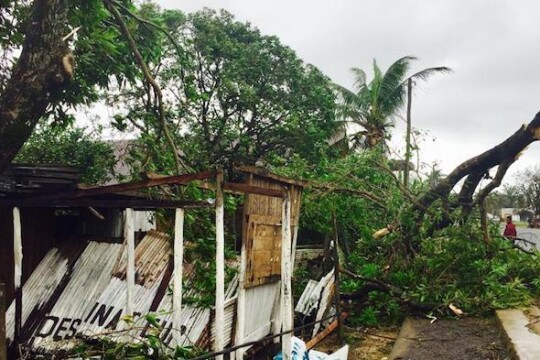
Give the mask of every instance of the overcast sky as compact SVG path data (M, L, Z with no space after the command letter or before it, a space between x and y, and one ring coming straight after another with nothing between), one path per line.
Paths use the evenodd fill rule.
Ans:
M325 0L296 1L292 0L158 0L163 8L177 8L189 12L207 7L216 9L225 8L243 22L247 21L260 29L263 34L278 36L282 42L296 51L299 57L319 68L335 82L348 87L352 84L351 67L359 67L367 71L370 79L372 59L376 58L381 68L386 69L392 62L405 55L413 55L420 59L413 64L413 71L428 67L444 65L453 68L453 73L435 77L417 87L413 101L412 126L430 132L421 145L423 150L421 160L427 163L438 161L445 172L449 172L461 162L492 147L512 134L524 123L528 123L540 109L540 1L454 0L427 1L423 0L365 0L361 1ZM540 163L540 144L535 143L514 166L511 173ZM394 134L394 148L399 147L399 142L403 137L403 127L398 126Z

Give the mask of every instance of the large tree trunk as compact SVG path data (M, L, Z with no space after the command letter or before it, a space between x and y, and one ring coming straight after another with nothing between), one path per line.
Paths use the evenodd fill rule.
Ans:
M17 153L28 138L40 119L45 113L52 99L57 98L60 93L73 76L73 58L64 38L69 32L67 21L67 0L35 0L32 5L32 9L21 54L13 68L11 77L0 97L0 173L9 165Z
M524 125L506 140L481 154L464 162L457 167L445 178L417 200L413 205L416 221L411 227L402 228L406 241L413 251L417 249L418 243L415 238L418 232L418 228L424 220L424 216L429 207L438 200L441 200L446 216L437 223L433 223L433 229L441 228L450 224L449 213L458 208L462 210L462 218L466 220L473 207L483 202L492 190L499 186L506 172L528 146L533 142L540 140L540 113L538 113L528 125ZM465 179L456 201L450 200L450 193L461 179ZM475 199L474 194L482 178L492 178L491 182L478 192ZM489 175L489 171L498 165L497 172L493 178Z

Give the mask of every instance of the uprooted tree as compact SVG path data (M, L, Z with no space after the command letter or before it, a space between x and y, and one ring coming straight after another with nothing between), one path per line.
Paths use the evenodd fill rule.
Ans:
M421 195L413 202L414 220L414 226L402 228L402 232L407 242L413 249L417 247L418 239L414 239L416 235L415 229L424 219L431 206L437 202L442 205L443 213L442 219L433 222L432 230L440 229L451 224L452 213L460 210L459 219L466 221L475 206L482 208L486 197L496 188L500 185L507 171L531 143L540 140L540 113L538 113L528 125L524 125L511 136L501 143L479 155L467 160L458 166L448 175L425 193ZM463 178L464 182L456 198L451 197L452 191ZM478 191L476 191L482 179L491 179L489 183ZM495 176L490 175L490 171L496 168Z

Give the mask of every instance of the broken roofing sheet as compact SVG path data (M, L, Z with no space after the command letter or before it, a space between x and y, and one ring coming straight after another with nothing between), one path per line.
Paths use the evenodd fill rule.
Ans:
M125 279L125 250L122 244L89 241L79 258L71 262L56 249L51 249L23 287L23 301L22 322L23 334L30 334L27 344L31 350L40 353L47 353L71 348L74 344L73 338L78 334L89 336L109 335L122 327L125 310L127 283ZM167 343L172 340L171 294L166 288L172 284L172 274L168 262L171 250L168 236L156 231L151 231L139 242L135 252L136 282L134 292L134 325L138 328L129 334L135 339L143 334L147 325L146 321L138 316L152 312L156 313L157 321L162 327L161 337ZM209 323L211 316L211 309L184 306L182 313L183 324L186 328L181 345L207 345L210 340ZM227 340L230 340L236 304L236 285L231 283L226 304L226 318ZM14 302L7 311L7 335L11 342L13 338L14 320ZM187 271L183 274L184 279L191 277L193 272Z
M173 296L172 292L168 291L162 298L156 313L157 321L164 329L160 336L165 344L172 347L179 346L183 347L188 346L195 345L202 348L206 348L210 346L213 338L213 325L211 334L209 327L209 323L213 313L213 309L197 307L187 304L183 304L181 315L181 335L176 343L172 335L173 325L172 323L173 319ZM225 293L225 309L224 344L229 343L232 337L236 307L238 280L237 274L230 283ZM190 264L184 264L183 275L183 279L193 279L195 267ZM195 295L195 290L189 287L189 284L184 284L184 299ZM170 278L169 288L173 288L173 277Z
M335 288L335 283L334 268L329 273L324 276L318 281L312 280L310 279L296 305L295 312L307 316L314 315L315 324L311 335L313 337L320 331L321 324L319 323L332 305L332 301Z

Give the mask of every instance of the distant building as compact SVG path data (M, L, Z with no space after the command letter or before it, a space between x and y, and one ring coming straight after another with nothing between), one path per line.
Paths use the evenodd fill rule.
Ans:
M500 212L501 218L501 219L505 219L506 217L511 216L513 221L521 221L521 219L519 213L520 209L514 208L502 208Z

